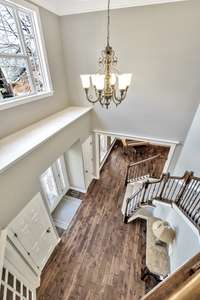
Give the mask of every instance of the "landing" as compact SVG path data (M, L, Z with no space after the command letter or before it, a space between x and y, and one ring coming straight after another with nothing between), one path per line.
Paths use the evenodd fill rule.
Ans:
M140 280L141 268L143 267L145 255L145 224L139 221L137 223L126 225L122 223L121 206L125 190L124 183L126 173L127 159L122 153L121 146L113 150L102 171L100 180L93 183L85 197L77 215L75 222L69 231L62 237L62 241L58 246L51 260L43 272L41 286L38 293L38 300L79 300L110 300L118 299L125 300L136 300L141 298L145 291L145 284Z

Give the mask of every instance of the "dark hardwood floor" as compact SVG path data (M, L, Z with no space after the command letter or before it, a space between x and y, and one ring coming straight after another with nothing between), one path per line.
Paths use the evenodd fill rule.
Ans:
M42 300L119 300L136 300L141 298L145 292L145 283L140 280L141 270L144 266L145 262L145 234L146 226L144 221L138 221L134 223L126 225L122 222L121 206L125 190L124 184L128 162L127 157L123 154L120 146L114 148L114 149L106 162L101 174L100 180L93 182L84 198L73 224L67 232L63 235L60 243L57 247L43 272L41 282L41 286L38 291L37 299Z

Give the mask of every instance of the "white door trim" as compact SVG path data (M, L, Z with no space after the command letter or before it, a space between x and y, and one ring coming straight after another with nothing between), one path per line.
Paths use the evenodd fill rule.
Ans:
M168 158L165 164L163 171L165 173L168 171L170 163L171 163L176 147L181 144L179 141L170 140L164 139L160 139L152 137L146 137L135 135L131 135L123 133L118 133L110 131L97 130L93 130L95 137L95 154L96 152L95 159L95 166L96 174L95 179L99 179L100 174L99 155L98 135L101 134L112 136L118 139L128 139L133 140L144 141L149 142L156 145L164 146L168 146L170 149L168 156Z
M111 145L104 158L100 165L100 168L99 169L101 170L105 163L110 153L113 148L116 141L116 138L115 138Z
M83 170L84 172L85 190L87 191L89 186L94 178L94 161L93 156L94 158L93 149L93 136L91 133L82 143L81 145L82 149ZM86 173L86 169L88 173L87 175ZM89 177L89 181L88 179Z
M6 247L7 233L7 229L3 229L5 230L0 231L0 278L2 278L2 273L4 261L5 251Z

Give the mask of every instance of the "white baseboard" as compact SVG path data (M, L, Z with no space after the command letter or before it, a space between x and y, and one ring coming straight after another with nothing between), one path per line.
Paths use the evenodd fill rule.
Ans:
M86 193L88 191L85 189L79 188L71 186L68 188L82 193Z

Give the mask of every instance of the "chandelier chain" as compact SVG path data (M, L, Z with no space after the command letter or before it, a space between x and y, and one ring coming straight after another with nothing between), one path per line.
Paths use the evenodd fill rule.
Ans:
M107 30L107 46L111 45L110 44L110 0L108 0L108 15Z

